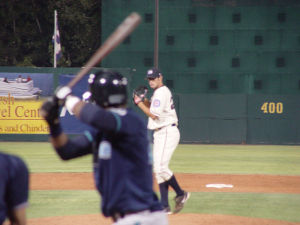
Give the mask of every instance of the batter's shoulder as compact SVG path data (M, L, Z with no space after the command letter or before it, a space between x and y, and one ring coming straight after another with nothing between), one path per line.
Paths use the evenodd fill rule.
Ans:
M0 173L7 173L4 171L8 170L5 168L9 168L8 163L8 155L0 152Z
M28 168L24 161L19 157L18 156L2 153L0 153L0 159L1 169L5 169L7 173L8 173L10 177L14 177L18 174L21 174L26 176L28 173Z
M24 160L17 156L13 155L7 155L8 159L9 166L11 167L14 172L25 172L25 174L28 170L27 166L24 161Z

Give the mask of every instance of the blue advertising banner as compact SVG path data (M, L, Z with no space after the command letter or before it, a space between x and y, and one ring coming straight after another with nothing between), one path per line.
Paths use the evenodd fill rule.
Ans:
M19 73L1 72L0 75L0 134L49 134L49 129L47 124L40 114L40 107L46 97L53 94L53 73Z
M48 96L52 95L53 91L53 74L49 73L16 73L4 72L6 73L0 72L0 96L7 96L8 92L11 94L9 95L18 99L25 99L36 98L40 96Z
M91 129L89 126L79 121L76 117L66 110L66 108L62 108L62 110L60 116L61 123L64 130L67 134L78 134L90 129ZM73 95L77 96L82 99L82 94L88 90L88 81L87 83L88 76L87 76L82 79L82 80L78 82L74 88L72 90ZM63 74L59 76L59 86L64 86L68 84L74 77L74 75L70 74Z

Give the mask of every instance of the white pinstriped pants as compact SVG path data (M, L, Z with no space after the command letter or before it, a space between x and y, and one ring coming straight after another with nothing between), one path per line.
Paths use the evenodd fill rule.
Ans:
M169 125L171 126L164 127L157 131L154 131L153 138L153 168L158 185L159 184L164 182L168 180L172 177L173 173L169 168L169 164L172 156L179 142L180 138L180 134L179 130L177 126L173 126Z

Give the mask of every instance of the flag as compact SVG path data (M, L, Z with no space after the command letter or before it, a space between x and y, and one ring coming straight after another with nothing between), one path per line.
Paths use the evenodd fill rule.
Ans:
M58 23L57 16L57 12L56 9L54 13L55 18L54 33L53 37L54 47L54 67L56 67L56 64L58 60L62 57L61 45L60 40L60 36Z

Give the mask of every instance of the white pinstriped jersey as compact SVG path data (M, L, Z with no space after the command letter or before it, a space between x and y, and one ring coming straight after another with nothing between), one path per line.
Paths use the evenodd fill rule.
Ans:
M178 119L175 108L173 100L172 94L168 87L164 86L162 86L155 90L151 99L150 112L159 118L154 120L150 117L149 116L148 123L148 129L152 130L170 125L174 123L178 123Z

